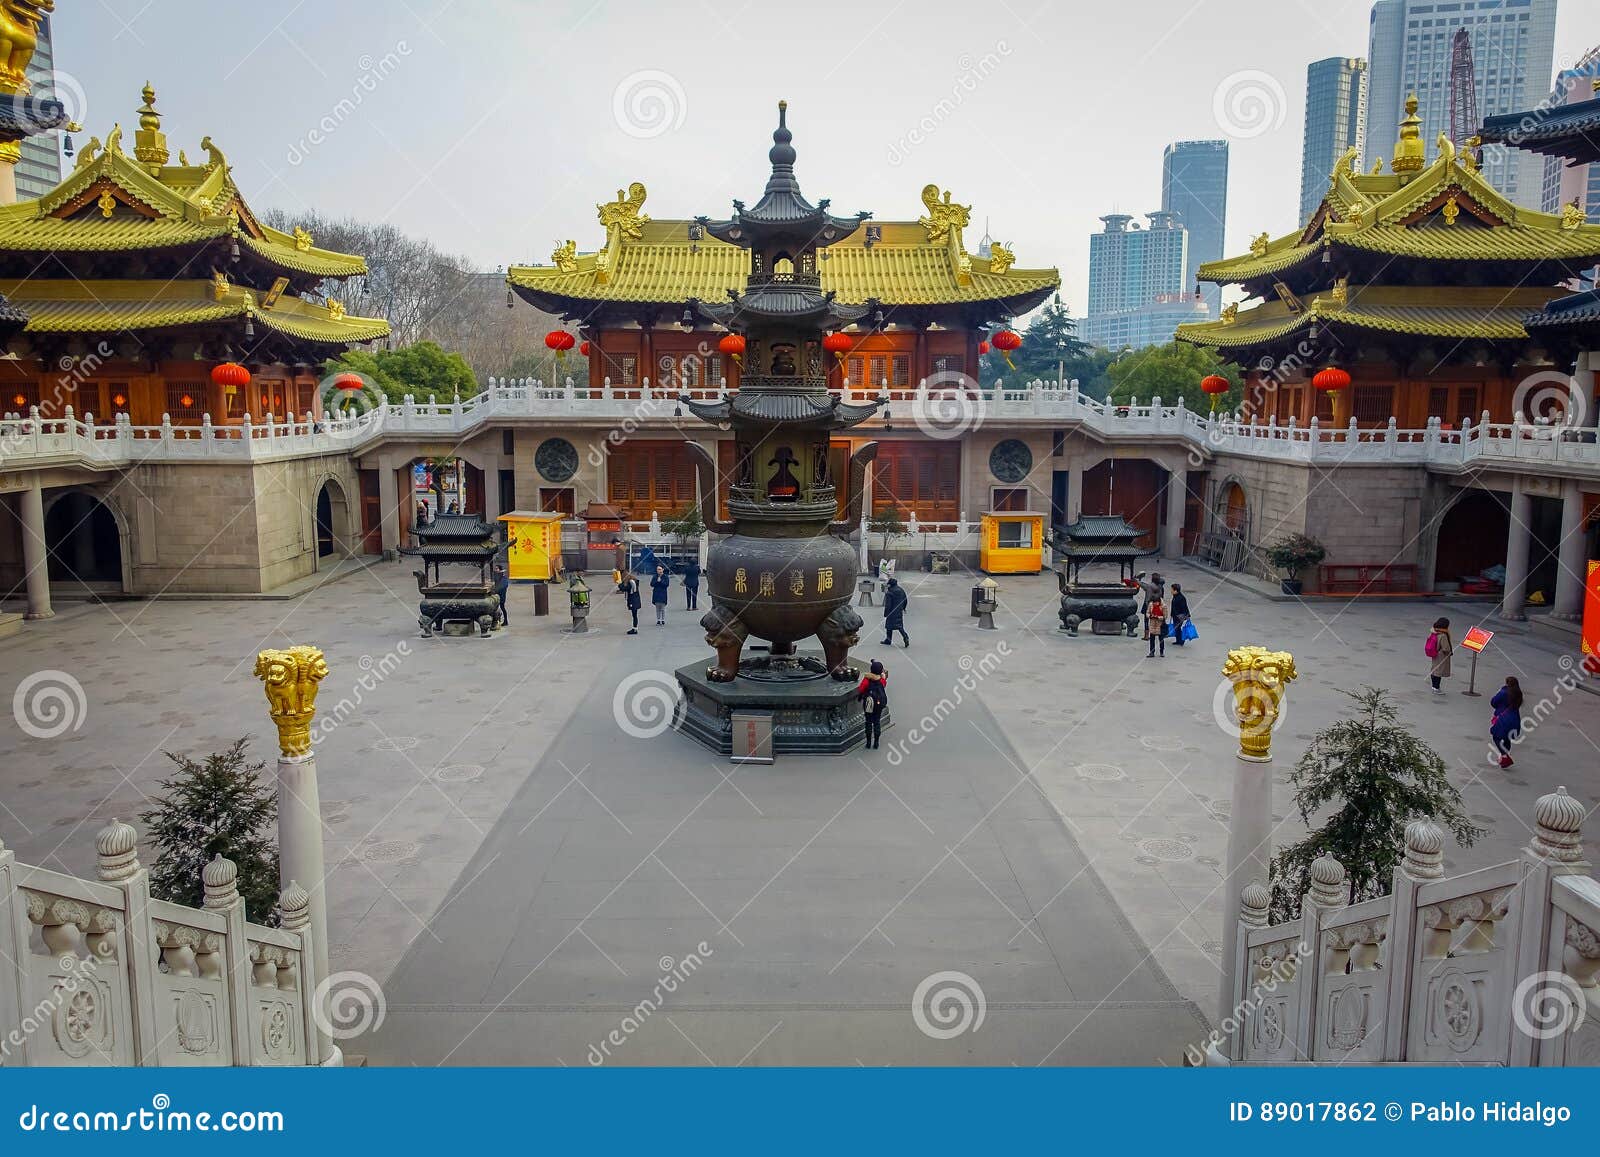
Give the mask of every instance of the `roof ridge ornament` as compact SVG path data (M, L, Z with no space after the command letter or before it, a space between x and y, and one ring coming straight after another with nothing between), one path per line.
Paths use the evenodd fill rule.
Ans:
M605 250L595 256L596 279L602 283L606 282L615 266L624 239L637 240L642 238L644 224L651 219L640 211L647 197L647 190L643 182L635 181L630 183L626 190L618 189L616 200L597 205L599 223L605 228L607 233Z
M1405 102L1406 115L1400 123L1399 134L1391 163L1391 171L1402 175L1418 172L1423 168L1425 157L1425 147L1421 139L1422 119L1417 113L1419 103L1415 92L1409 94Z
M971 206L953 202L953 193L948 190L941 191L937 185L930 183L923 188L921 198L928 211L928 215L920 218L918 223L924 227L930 241L942 241L946 244L957 283L964 286L971 283L971 260L965 248L963 232L970 222Z
M161 129L161 116L155 107L156 92L147 80L141 92L143 103L137 111L140 126L135 135L134 155L148 170L152 176L158 175L160 168L168 163L170 156L166 135Z

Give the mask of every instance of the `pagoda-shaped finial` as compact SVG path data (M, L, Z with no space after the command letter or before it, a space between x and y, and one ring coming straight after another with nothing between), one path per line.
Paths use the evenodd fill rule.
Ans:
M170 154L167 146L166 135L161 129L161 117L155 106L156 92L147 81L142 90L143 103L138 110L139 128L136 132L134 154L137 160L148 167L153 174L168 162Z
M1399 134L1391 164L1391 170L1398 174L1415 173L1423 168L1425 157L1425 146L1421 137L1422 119L1417 112L1419 102L1415 93L1410 93L1405 101L1406 115L1400 123Z
M774 168L785 167L793 167L797 154L791 143L792 134L786 125L787 100L780 100L778 104L778 125L773 134L774 145L769 152L769 160Z

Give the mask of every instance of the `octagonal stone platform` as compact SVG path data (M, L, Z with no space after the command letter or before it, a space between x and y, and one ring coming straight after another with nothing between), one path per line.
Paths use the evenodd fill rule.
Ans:
M763 677L757 673L776 661L768 657L745 658L740 676L730 683L710 680L705 662L679 667L674 674L684 694L680 730L717 754L732 755L732 716L735 711L769 711L773 713L773 755L834 755L848 752L862 745L865 733L863 707L857 699L858 675L848 680L835 680L822 671L822 656L813 652L801 652L792 658L795 665L815 666L801 676ZM886 709L883 726L889 727L893 719Z

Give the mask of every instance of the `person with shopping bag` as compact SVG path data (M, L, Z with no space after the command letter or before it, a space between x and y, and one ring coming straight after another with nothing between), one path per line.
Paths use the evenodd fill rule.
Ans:
M1188 602L1180 584L1173 582L1170 602L1168 607L1170 622L1169 630L1173 638L1175 646L1181 647L1199 636L1193 625Z

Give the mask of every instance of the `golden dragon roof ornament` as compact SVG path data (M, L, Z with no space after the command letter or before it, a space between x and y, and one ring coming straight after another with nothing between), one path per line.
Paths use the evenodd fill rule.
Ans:
M607 230L606 248L596 256L596 279L604 283L614 267L624 239L639 240L643 234L643 225L650 221L649 216L642 214L641 209L647 197L647 190L643 183L634 180L626 190L618 189L616 200L597 205L599 223Z
M921 198L929 213L917 222L924 227L930 241L946 243L957 283L965 286L971 283L971 260L965 249L963 231L970 222L971 206L953 202L951 191L941 191L936 184L927 184L922 191Z

